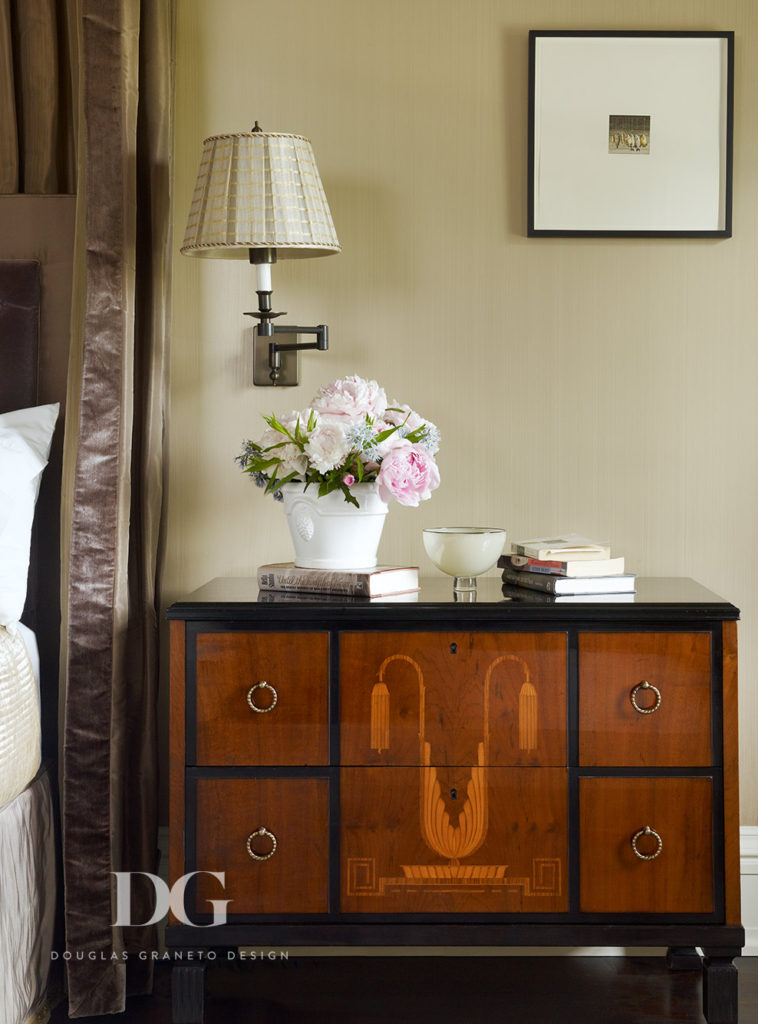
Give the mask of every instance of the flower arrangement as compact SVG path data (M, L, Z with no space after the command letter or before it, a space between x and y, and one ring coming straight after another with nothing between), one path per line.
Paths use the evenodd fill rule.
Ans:
M347 502L359 507L359 503L351 489L355 484L375 481L378 495L382 501L396 500L400 505L414 506L429 498L441 481L434 457L439 448L440 434L438 428L406 405L388 403L385 392L377 383L355 376L349 376L321 387L308 408L278 418L274 415L264 416L267 428L259 441L244 441L242 452L236 459L243 471L250 474L255 482L278 500L282 499L280 487L287 482L301 482L318 487L319 498L339 489Z

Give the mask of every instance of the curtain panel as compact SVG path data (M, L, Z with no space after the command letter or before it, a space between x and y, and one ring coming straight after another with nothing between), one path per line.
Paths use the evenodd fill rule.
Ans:
M64 0L0 0L0 193L60 194L74 192L76 188L72 107L73 80L70 5Z
M127 993L149 991L152 979L151 961L136 954L156 947L153 927L116 927L115 871L157 873L157 743L156 732L159 570L162 526L170 249L170 173L173 0L69 0L75 16L78 55L77 158L79 178L64 467L62 602L64 606L62 676L65 689L62 764L62 817L68 1000L70 1017L123 1012ZM146 922L154 911L153 889L148 882L133 892L132 921Z

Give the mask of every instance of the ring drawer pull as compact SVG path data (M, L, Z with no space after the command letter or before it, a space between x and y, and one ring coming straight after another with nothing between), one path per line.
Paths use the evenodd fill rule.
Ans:
M267 713L272 711L275 707L278 701L278 694L274 687L264 680L252 685L247 693L247 703L252 710L257 713ZM264 689L270 691L272 698L270 705L266 707L259 707L255 702L255 690Z
M636 856L640 859L647 861L653 860L659 856L663 847L661 836L653 829L646 825L644 828L635 833L631 840L631 845ZM637 846L637 840L643 836L650 836L654 837L657 843L657 849L651 854L645 854L640 852Z
M635 710L641 714L651 714L655 712L660 708L662 699L660 690L646 680L644 680L632 689L630 696L631 702ZM655 694L656 702L652 707L646 708L640 706L637 702L636 697L639 690L650 690Z
M246 843L247 852L252 859L256 861L265 861L273 857L277 849L277 840L274 834L264 827L260 827L248 836ZM267 837L271 843L271 849L266 855L261 855L254 852L252 848L252 843L258 837Z

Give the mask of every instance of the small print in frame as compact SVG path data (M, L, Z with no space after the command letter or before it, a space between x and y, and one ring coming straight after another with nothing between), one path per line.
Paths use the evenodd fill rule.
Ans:
M608 150L611 155L629 154L636 155L650 155L650 115L609 115Z
M734 32L539 30L529 32L529 157L526 231L532 237L731 237L734 102Z

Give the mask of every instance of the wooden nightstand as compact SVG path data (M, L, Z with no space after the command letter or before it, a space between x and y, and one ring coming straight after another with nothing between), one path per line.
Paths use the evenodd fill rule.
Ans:
M694 947L704 949L704 1012L709 1024L737 1024L737 976L733 961L745 941L740 922L738 809L736 608L689 580L639 580L635 600L545 604L504 599L497 580L482 580L477 603L455 603L449 580L425 581L421 594L383 602L260 593L251 579L216 580L171 608L171 881L193 872L225 872L225 890L207 873L191 877L184 906L191 924L169 923L166 942L174 951L325 945L423 946L594 945L669 947L671 967L696 963ZM202 1022L204 961L197 956L174 966L174 1022ZM209 903L229 899L226 923L210 927Z

